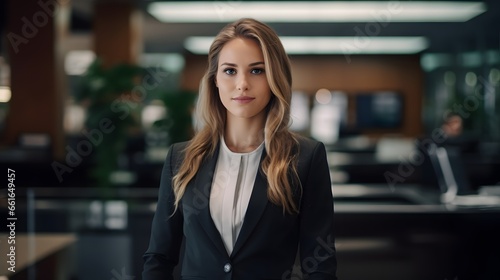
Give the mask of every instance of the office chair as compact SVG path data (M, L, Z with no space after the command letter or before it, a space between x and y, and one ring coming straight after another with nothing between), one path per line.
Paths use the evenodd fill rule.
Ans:
M467 173L461 158L461 153L456 148L450 147L438 147L435 143L431 143L427 148L427 152L436 175L440 190L441 190L441 202L447 205L451 205L468 207L486 207L490 206L495 207L500 207L500 196L485 195L477 194L470 194L471 186Z

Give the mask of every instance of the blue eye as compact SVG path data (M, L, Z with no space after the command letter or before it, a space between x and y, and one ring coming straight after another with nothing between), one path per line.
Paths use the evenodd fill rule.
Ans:
M226 68L228 69L224 69L224 73L229 74L227 75L232 75L236 74L236 70L233 68Z
M260 68L255 68L257 69L252 69L251 72L253 74L262 74L264 71L264 69Z

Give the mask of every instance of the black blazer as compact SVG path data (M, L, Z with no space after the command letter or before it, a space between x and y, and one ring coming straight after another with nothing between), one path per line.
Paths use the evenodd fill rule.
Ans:
M258 172L242 227L231 255L227 254L220 235L211 217L209 203L210 191L219 150L202 164L195 178L189 183L178 210L172 217L174 197L171 186L171 181L181 161L186 142L172 145L167 156L162 173L157 208L153 221L149 247L144 256L143 280L156 280L173 279L172 272L178 262L181 243L185 237L185 247L181 274L183 279L234 279L239 280L278 279L298 279L292 272L298 249L303 273L307 275L309 280L318 279L336 279L336 258L334 240L333 213L333 202L330 177L325 148L322 143L299 137L298 158L297 170L303 190L301 197L295 182L295 197L300 206L300 214L283 213L283 208L268 201L266 178L262 171ZM266 155L264 150L262 158Z

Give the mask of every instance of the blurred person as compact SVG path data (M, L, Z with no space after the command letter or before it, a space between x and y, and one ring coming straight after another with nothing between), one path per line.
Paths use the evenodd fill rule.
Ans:
M454 112L450 112L445 115L441 128L445 139L440 145L452 148L458 150L456 152L465 153L477 152L478 138L470 133L466 133L464 130L464 120L460 114Z
M170 147L162 172L157 209L153 220L149 247L144 255L145 262L142 276L144 280L173 279L173 270L178 263L181 244L184 238L185 246L180 279L294 279L293 269L298 250L301 270L307 279L336 279L337 262L334 242L333 201L325 147L322 143L294 134L289 129L292 79L289 60L277 35L268 25L252 19L241 19L224 27L216 37L209 50L207 71L201 81L197 109L200 125L192 141L174 144Z
M446 117L441 127L443 131L443 132L447 137L451 137L451 138L460 136L462 134L463 130L463 121L461 116L457 114L453 113L449 113Z

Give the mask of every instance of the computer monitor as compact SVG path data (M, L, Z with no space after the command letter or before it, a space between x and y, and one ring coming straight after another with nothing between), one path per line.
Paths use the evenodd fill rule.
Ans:
M376 92L369 92L357 94L355 98L356 102L356 129L396 129L401 127L403 122L404 104L403 95L394 91L378 91Z
M472 191L469 177L463 163L460 150L455 147L446 147L442 146L440 147L433 143L429 145L427 151L436 176L441 191L444 195L445 202L449 202L455 199L456 195L468 194Z

